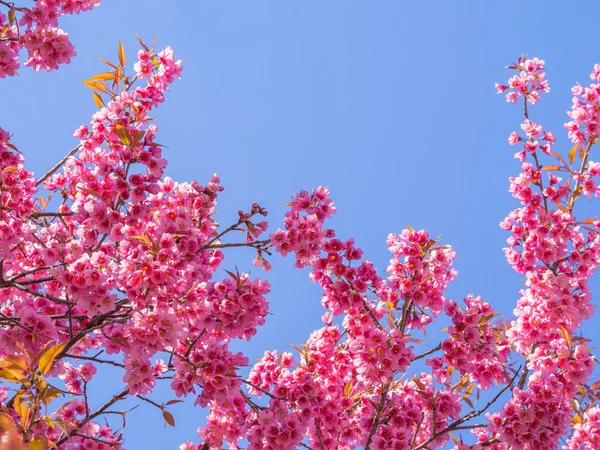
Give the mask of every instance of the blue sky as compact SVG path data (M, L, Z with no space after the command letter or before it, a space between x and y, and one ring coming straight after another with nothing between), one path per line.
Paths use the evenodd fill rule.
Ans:
M508 178L520 172L506 139L521 124L522 113L495 93L492 83L508 79L507 63L523 53L545 59L552 92L530 111L532 118L557 134L557 151L571 148L562 127L571 101L570 87L576 82L589 83L589 71L600 58L595 27L579 24L582 17L596 17L600 12L598 2L558 2L326 1L208 1L104 0L99 9L62 22L79 52L71 64L54 73L35 74L23 67L20 77L0 81L0 124L14 135L13 142L24 152L31 170L40 175L76 144L71 131L88 122L96 107L81 80L104 70L96 55L115 60L118 40L122 40L132 63L139 47L134 32L150 43L156 35L159 47L170 45L184 64L183 79L176 83L155 116L160 128L157 141L170 147L164 152L169 161L166 174L177 180L206 182L215 171L226 188L219 204L219 223L228 224L255 200L268 209L272 230L280 224L288 199L299 190L328 185L339 210L330 224L342 239L353 237L369 258L383 271L390 257L384 242L389 232L400 232L407 224L426 229L456 248L459 277L449 288L449 297L458 300L470 293L481 295L506 315L510 315L523 282L506 262L502 251L507 235L497 224L517 205L508 192ZM289 343L301 343L321 321L320 293L304 272L292 268L292 260L272 258L274 269L266 274L254 269L253 274L272 280L271 315L252 343L240 346L254 359L266 349L290 350ZM143 405L127 416L127 448L175 448L183 441L195 438L203 412L181 404L171 407L178 428L163 430L160 413ZM227 253L224 268L252 269L253 254L242 249ZM98 405L122 382L113 372L102 377L107 388L98 388ZM600 332L587 328L597 342ZM158 398L171 399L167 392L158 392ZM600 289L597 276L592 287Z

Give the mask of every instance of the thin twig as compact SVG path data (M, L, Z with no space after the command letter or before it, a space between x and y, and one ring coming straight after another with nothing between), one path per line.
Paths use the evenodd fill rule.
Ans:
M61 166L65 164L68 159L72 156L80 149L81 145L77 145L77 146L68 152L67 155L48 171L36 182L36 186L41 184L48 178L54 174Z
M497 395L491 400L481 409L467 414L461 418L452 423L442 430L434 434L428 439L424 442L415 448L414 450L421 450L426 448L429 444L445 434L455 429L459 426L468 421L484 413L491 405L495 403L498 399L511 385L514 380L517 376L519 371L517 370L510 383L507 384L503 389L499 391Z
M415 361L426 357L440 350L441 350L441 344L431 349L415 357L414 357L412 361Z
M72 212L33 212L29 217L33 218L46 217L59 217L72 216L76 213Z
M390 384L389 383L385 386L384 386L380 393L380 398L370 431L365 446L365 450L369 450L372 442L373 437L375 434L380 423L380 418L384 408Z
M8 8L22 12L26 12L30 10L29 9L24 7L18 7L14 5L14 2L7 2L3 0L0 0L0 4L7 6Z
M69 358L83 360L93 361L102 364L108 364L112 365L116 367L124 368L126 366L125 365L114 361L108 360L99 359L95 357L90 357L86 356L69 354L68 353L62 356L65 358Z
M77 429L67 433L67 434L57 441L55 443L56 447L61 447L59 446L63 444L71 437L80 429L85 425L95 418L103 413L116 402L123 399L128 395L129 391L128 388L120 393L113 396L111 400L110 400L87 417L81 421L77 425Z

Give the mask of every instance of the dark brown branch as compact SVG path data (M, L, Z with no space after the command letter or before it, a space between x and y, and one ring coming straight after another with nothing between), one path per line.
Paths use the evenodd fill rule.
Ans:
M54 265L37 267L24 272L22 272L14 276L8 280L6 281L10 282L13 282L25 276L33 274L43 270L46 270L55 268L66 265L65 263L61 263Z
M246 380L240 378L240 381L263 393L272 398L278 400L286 400L284 399L276 396L265 390Z
M14 2L9 2L2 0L0 0L0 4L7 6L8 8L22 12L30 11L28 10L30 9L23 7L18 7L14 5Z
M228 243L210 244L206 244L201 250L208 249L220 248L237 247L249 247L258 248L270 243L270 240L263 240L261 241L248 242L238 243ZM270 255L270 253L261 247L260 249L264 252Z
M62 212L64 213L58 212L35 212L28 216L32 218L47 217L59 217L72 216L76 213L72 212Z
M70 301L53 296L43 292L39 292L28 288L19 283L13 282L9 282L2 287L10 286L15 287L15 288L24 292L50 300L56 303L67 305L71 305L72 303Z
M510 383L507 384L503 389L499 391L497 395L491 400L481 409L477 411L473 411L467 414L461 418L452 423L442 430L434 434L427 440L413 450L421 450L426 448L429 444L445 434L456 429L464 423L474 418L479 416L485 412L491 405L495 403L498 399L512 384L512 383L517 376L519 371L517 370Z
M381 415L385 406L386 399L390 384L388 384L380 391L380 399L375 415L365 446L365 450L369 450L372 442L373 437L375 434L380 423Z
M67 153L67 155L62 159L54 166L49 170L36 182L36 186L40 185L41 184L48 178L54 174L61 166L65 164L68 159L72 156L80 149L80 145L78 145Z
M320 450L325 450L324 444L322 439L322 435L318 418L316 418L315 421L315 426L316 426L318 441L319 439Z
M125 365L114 361L108 360L99 359L95 357L91 357L79 355L75 355L69 354L68 353L63 355L64 358L69 358L83 360L91 361L96 362L102 364L108 364L112 365L116 367L124 368L126 366Z
M112 399L107 402L93 413L78 423L78 430L95 418L100 415L118 401L124 399L128 395L129 391L128 388L120 393L112 397ZM57 447L65 443L70 437L74 436L77 430L73 430L67 434L57 441L55 443Z
M441 350L441 344L434 348L427 351L415 357L414 357L412 361L415 361L426 357L440 350Z

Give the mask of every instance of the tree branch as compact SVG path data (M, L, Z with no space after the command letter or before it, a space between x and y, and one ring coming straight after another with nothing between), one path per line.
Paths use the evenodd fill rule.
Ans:
M43 175L36 183L36 187L44 182L48 178L54 174L61 166L65 164L68 159L72 156L80 149L80 145L78 145L68 152L66 156L62 159L54 166Z

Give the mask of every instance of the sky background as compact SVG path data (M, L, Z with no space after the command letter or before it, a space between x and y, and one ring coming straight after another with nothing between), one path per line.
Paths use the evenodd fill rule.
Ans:
M213 172L219 175L226 190L220 195L218 222L228 225L255 200L268 209L272 232L278 227L286 209L284 204L299 190L328 185L339 212L329 224L343 240L352 237L379 269L384 270L390 258L385 237L410 225L428 230L456 249L458 277L448 290L448 297L458 301L470 293L480 295L510 318L522 280L507 264L502 251L508 234L497 225L518 203L508 194L508 177L519 175L520 167L506 138L522 122L522 111L495 93L493 82L506 82L510 73L503 67L523 53L545 59L552 92L529 112L532 118L557 134L557 151L568 151L570 144L562 127L571 103L570 87L576 82L589 83L589 71L600 58L597 28L583 23L585 18L600 15L600 2L517 1L489 2L444 1L208 1L104 0L98 9L61 22L76 47L78 56L57 72L36 74L22 67L21 76L0 81L0 125L14 135L13 142L25 155L30 169L40 176L77 143L71 131L88 122L96 109L90 91L80 81L106 69L96 56L115 61L119 39L128 53L130 71L139 47L134 32L150 44L156 35L159 48L169 45L183 61L183 79L176 82L155 115L160 131L156 141L169 147L163 154L170 162L165 174L177 180L207 182ZM292 268L292 259L272 258L273 270L265 274L251 265L255 254L242 248L227 252L223 268L237 267L272 282L271 314L253 342L234 346L254 359L268 349L291 350L289 343L302 343L321 322L320 290L308 280L308 272ZM160 412L144 404L127 416L126 448L167 449L196 438L196 428L203 423L203 411L187 404L170 407L178 427L164 430ZM105 372L96 388L98 406L123 384L117 372ZM162 389L155 395L161 402L175 397ZM586 332L598 342L600 332L589 324ZM437 345L440 335L434 333L430 344ZM597 293L600 287L597 276L592 284ZM444 325L433 324L431 331L440 330Z

